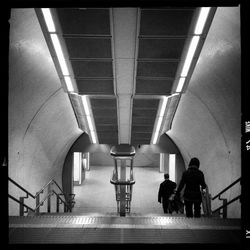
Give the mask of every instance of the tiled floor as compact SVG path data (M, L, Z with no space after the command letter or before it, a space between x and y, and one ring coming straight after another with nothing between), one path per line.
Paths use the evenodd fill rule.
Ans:
M87 172L85 179L81 186L75 186L74 189L76 203L74 209L73 213L82 214L86 213L99 214L113 214L117 213L117 208L116 204L114 186L110 182L111 175L114 167L107 167L91 166L91 170ZM163 213L161 204L157 202L158 189L160 184L163 180L163 173L159 173L158 168L143 167L134 167L134 177L136 181L133 187L133 194L131 206L131 213L134 215L162 215Z

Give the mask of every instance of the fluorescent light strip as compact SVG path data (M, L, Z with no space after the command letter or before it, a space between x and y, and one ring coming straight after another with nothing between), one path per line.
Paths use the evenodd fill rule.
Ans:
M63 75L69 75L69 73L65 59L63 54L61 45L59 40L57 34L51 34L51 38L54 48L56 52L59 63L62 71Z
M199 35L202 34L203 29L208 16L209 10L210 12L210 7L204 7L202 8L201 9L199 15L198 20L196 24L195 31L194 30L195 35Z
M49 32L56 32L55 26L53 20L51 13L49 8L43 8L41 9L47 26Z
M165 111L168 99L169 98L164 96L163 99L161 107L161 109L157 123L156 129L154 135L153 144L156 144L158 137L161 125Z
M176 89L176 92L181 92L183 88L184 84L186 78L185 77L181 77L179 80L178 85Z
M157 125L154 136L153 143L154 144L156 144L158 137L160 129L160 128L162 121L163 117L159 117L158 120Z
M89 129L91 138L92 138L93 143L96 143L97 142L96 137L94 130L93 124L92 121L90 114L90 111L87 99L87 96L83 95L85 96L82 96L82 102L84 107L85 115L86 115Z
M97 143L94 131L90 131L93 143Z
M86 116L89 116L90 114L89 106L88 105L87 98L84 94L84 96L82 96L82 101L84 108Z
M193 36L190 44L186 58L184 64L181 74L181 77L186 77L188 73L188 71L190 67L193 57L199 41L200 37L198 36Z
M168 97L165 97L164 95L162 104L161 109L159 117L160 115L160 117L163 116L165 111L168 99Z
M69 92L73 92L74 90L72 82L70 76L64 76L64 78L67 88Z
M89 130L92 131L94 130L91 118L91 116L87 116L88 126L89 124Z

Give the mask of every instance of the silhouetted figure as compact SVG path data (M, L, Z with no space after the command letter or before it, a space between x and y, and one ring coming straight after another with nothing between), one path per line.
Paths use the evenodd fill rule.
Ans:
M179 196L181 191L185 185L184 196L183 194L185 208L186 212L186 217L200 217L201 215L201 205L202 199L200 186L202 189L206 189L206 185L203 172L199 170L200 161L196 158L192 158L190 161L188 169L183 173L182 178L176 192L176 195ZM194 209L194 214L193 211L193 207Z
M170 180L169 179L169 174L164 174L164 176L165 180L160 184L158 195L158 202L161 203L162 203L164 213L172 213L172 210L169 210L169 197L173 194L176 187L177 186L176 183Z

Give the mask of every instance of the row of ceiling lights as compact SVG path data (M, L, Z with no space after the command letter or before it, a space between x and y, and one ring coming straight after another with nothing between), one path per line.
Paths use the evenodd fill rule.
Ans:
M193 37L192 37L184 63L179 79L177 87L175 91L176 93L169 96L168 97L164 96L162 101L160 113L158 117L156 128L152 138L153 138L152 144L156 144L157 143L159 136L160 129L162 124L163 116L164 116L167 104L169 98L182 92L183 87L187 76L197 47L207 19L210 9L210 7L204 7L200 9L199 15L195 26L194 33Z
M157 144L156 143L158 139L163 117L165 113L168 98L181 93L192 61L197 47L200 39L200 35L201 35L209 13L210 7L204 7L200 9L199 16L195 27L194 34L191 40L189 47L182 70L180 76L178 84L176 89L176 93L168 97L164 96L162 102L161 108L156 127L153 137L153 144ZM62 49L58 36L56 32L56 28L49 8L42 8L42 11L48 31L55 50L66 85L69 92L74 92L74 89L65 58ZM91 136L92 142L95 143L97 142L97 137L95 132L88 102L87 96L81 96L82 101L85 113L87 118L88 126Z
M72 82L72 81L67 65L63 52L56 30L55 24L53 20L51 12L49 8L41 8L43 15L50 37L56 53L57 57L67 88L68 92L74 92L74 88ZM89 104L87 96L83 95L82 94L81 98L87 120L89 130L91 138L93 143L97 143L97 137L93 124L93 119L90 111Z

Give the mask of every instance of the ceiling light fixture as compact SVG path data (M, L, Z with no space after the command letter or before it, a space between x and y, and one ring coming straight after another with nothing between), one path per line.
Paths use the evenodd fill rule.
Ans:
M49 8L43 8L41 9L47 26L49 32L56 32L55 26L53 20L51 13Z
M82 101L84 108L86 116L89 116L90 114L89 106L88 105L87 98L84 94L82 97Z
M92 124L92 119L90 113L90 109L88 103L87 97L88 96L85 95L81 96L81 97L85 113L86 116L89 129L91 138L93 143L97 143L96 136L94 129L93 122Z
M199 18L198 16L198 21L197 21L194 33L195 35L199 35L202 34L204 26L208 16L210 9L210 7L203 7L200 9Z
M156 144L158 137L160 129L162 123L163 117L165 113L166 105L167 105L168 97L164 96L162 101L160 113L158 117L157 125L156 128L153 139L153 144Z
M190 44L186 58L184 64L181 74L181 77L186 77L188 73L191 63L197 47L200 37L201 36L193 36Z
M178 91L178 93L182 91L184 84L186 78L185 77L181 77L179 80L176 90L177 93Z
M51 38L54 48L56 52L57 56L62 72L64 76L67 75L69 75L69 73L65 59L63 54L61 45L59 40L57 34L51 34Z
M71 76L64 76L64 78L67 88L69 92L73 92L74 90L71 78L69 77Z

